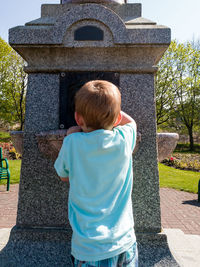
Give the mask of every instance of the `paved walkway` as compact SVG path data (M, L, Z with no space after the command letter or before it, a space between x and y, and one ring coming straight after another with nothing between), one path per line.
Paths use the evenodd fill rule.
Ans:
M0 188L0 229L3 228L12 228L16 223L17 208L18 198L18 194L19 186L17 185L10 185L10 190L8 191L6 191L6 186L1 185Z
M161 188L160 192L161 200L161 212L162 228L173 228L180 229L186 234L200 235L200 203L197 202L197 194L193 194L172 189L165 188ZM16 223L18 193L19 185L11 185L8 193L5 186L0 186L0 228L9 228L13 227Z
M196 200L198 199L197 194L190 193L167 188L160 188L161 208L161 217L162 227L164 228L181 229L185 234L200 235L200 203Z

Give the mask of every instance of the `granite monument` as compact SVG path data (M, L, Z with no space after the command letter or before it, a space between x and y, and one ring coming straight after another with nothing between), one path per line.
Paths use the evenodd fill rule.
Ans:
M24 147L21 172L17 218L16 226L12 230L8 244L0 253L0 267L13 266L71 266L70 259L70 246L71 230L68 222L67 205L68 187L61 182L57 176L53 167L53 162L44 156L38 148L37 134L60 129L65 129L74 124L72 112L73 95L71 91L75 84L77 89L80 84L92 78L104 79L115 82L120 88L122 96L122 109L131 115L136 120L141 137L140 147L134 156L134 178L133 201L135 224L135 229L139 245L139 258L140 266L178 266L174 260L168 248L166 237L162 232L161 225L156 133L154 79L154 75L157 70L157 64L170 43L171 33L168 27L158 25L154 22L142 17L141 10L141 4L131 4L121 0L108 0L90 1L66 0L59 4L44 4L41 8L41 17L22 26L18 26L9 30L9 43L28 63L25 70L28 74L28 82L26 104L26 112L24 134Z

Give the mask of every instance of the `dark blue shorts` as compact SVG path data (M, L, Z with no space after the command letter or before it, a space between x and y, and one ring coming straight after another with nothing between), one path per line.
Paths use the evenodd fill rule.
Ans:
M137 243L134 243L134 244L131 248L124 252L119 255L115 256L114 257L98 261L90 261L88 262L84 261L80 261L76 259L73 259L74 264L72 265L75 267L126 267L138 267L138 258Z

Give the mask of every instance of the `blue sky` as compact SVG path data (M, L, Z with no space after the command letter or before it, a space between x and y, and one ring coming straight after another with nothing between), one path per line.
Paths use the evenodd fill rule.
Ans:
M196 39L200 39L200 0L135 0L131 1L129 0L127 2L142 3L143 17L150 19L157 22L159 24L169 26L172 30L172 38L182 42L189 40ZM59 0L0 0L0 35L6 42L8 38L8 29L15 26L23 25L27 22L40 17L40 10L41 4L48 3L56 4L61 2Z

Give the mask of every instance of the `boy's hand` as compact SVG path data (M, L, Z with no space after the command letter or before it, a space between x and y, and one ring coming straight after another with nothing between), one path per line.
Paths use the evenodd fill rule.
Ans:
M120 112L121 114L121 120L119 124L120 125L122 126L128 123L134 122L134 119L124 112L122 111Z
M83 131L82 130L80 126L74 126L70 127L67 131L67 136L73 133L79 132Z
M64 179L64 177L60 177L61 181L66 182L68 183L69 181L69 177L65 177Z

